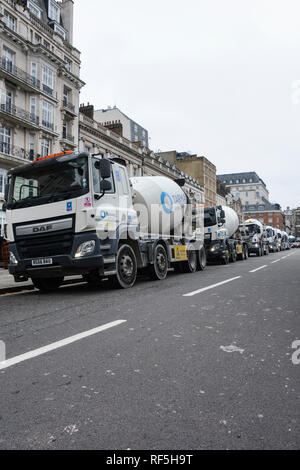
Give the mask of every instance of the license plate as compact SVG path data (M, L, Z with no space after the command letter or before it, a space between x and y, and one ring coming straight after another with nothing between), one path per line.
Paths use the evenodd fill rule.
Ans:
M38 259L32 260L32 266L40 266L51 265L53 264L53 260L51 258L47 258L45 259Z

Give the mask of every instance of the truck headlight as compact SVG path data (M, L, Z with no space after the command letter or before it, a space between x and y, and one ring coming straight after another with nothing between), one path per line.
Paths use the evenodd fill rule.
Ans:
M13 265L17 265L18 263L18 261L15 256L12 252L10 252L9 257L9 263Z
M215 244L213 247L211 247L210 251L213 252L214 252L219 249L220 249L221 246L220 243Z
M96 243L94 240L90 240L81 244L77 249L75 254L75 258L79 258L84 257L91 254L95 251Z

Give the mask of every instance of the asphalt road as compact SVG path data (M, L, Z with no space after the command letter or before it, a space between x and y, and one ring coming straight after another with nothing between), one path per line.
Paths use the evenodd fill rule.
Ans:
M225 266L210 266L205 272L188 275L170 273L166 281L158 283L142 279L130 291L113 291L104 284L100 289L92 289L83 284L62 288L55 294L41 294L36 291L0 296L0 339L6 343L6 361L0 366L0 449L167 449L298 449L300 444L299 414L300 366L292 363L292 343L300 337L300 249ZM88 331L84 338L75 335ZM208 290L201 290L229 280ZM106 329L95 330L104 325Z

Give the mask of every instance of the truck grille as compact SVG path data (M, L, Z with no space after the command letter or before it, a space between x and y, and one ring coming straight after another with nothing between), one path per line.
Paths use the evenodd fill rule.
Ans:
M21 259L26 259L44 257L42 258L60 255L66 255L71 254L72 247L73 243L73 231L57 234L47 234L39 236L32 237L27 239L19 240L17 243L18 252Z

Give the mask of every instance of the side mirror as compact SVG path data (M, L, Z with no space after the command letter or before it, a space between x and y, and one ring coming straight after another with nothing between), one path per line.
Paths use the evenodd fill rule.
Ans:
M100 188L101 192L103 192L110 191L112 188L111 182L104 179L100 182Z
M9 189L9 184L7 184L9 183L5 184L4 197L4 198L7 203L8 199Z
M6 212L7 208L7 203L4 203L2 206L2 211L5 212Z
M225 212L223 209L220 214L220 218L223 220L224 220L223 224L225 221Z
M95 168L99 170L101 178L102 179L104 180L110 178L111 174L111 163L110 161L106 159L104 159L97 161L95 164Z

